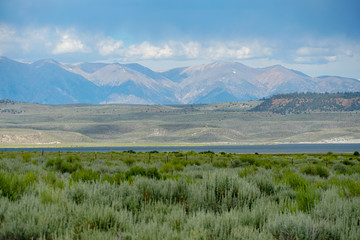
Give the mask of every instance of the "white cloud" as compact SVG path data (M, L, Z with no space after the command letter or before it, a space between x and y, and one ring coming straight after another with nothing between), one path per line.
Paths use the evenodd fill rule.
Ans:
M295 42L287 42L268 39L256 40L251 39L218 41L192 41L170 40L159 43L145 41L136 43L126 43L124 39L118 39L99 33L83 33L74 28L58 28L49 26L40 28L28 27L18 27L0 22L0 54L12 58L25 61L33 61L43 58L54 58L66 61L98 61L141 62L158 69L174 67L179 65L184 66L215 61L234 61L238 60L260 66L259 62L263 61L275 64L279 63L284 65L293 64L302 68L309 67L313 64L322 64L316 68L324 68L328 67L330 71L336 66L343 69L357 73L360 59L360 46L358 42L342 38L313 39L309 38L299 39Z
M16 29L11 26L6 24L0 23L0 55L8 54L6 53L9 51L14 50L14 45L18 45L18 40L16 36Z
M200 43L196 42L190 42L186 43L178 42L174 42L174 45L178 45L179 46L178 55L181 56L192 59L197 58L199 57L201 49L201 47Z
M337 60L337 56L326 56L325 59L329 62L333 62Z
M127 45L121 40L99 34L92 35L79 33L76 29L56 29L48 28L34 29L30 28L26 29L21 29L20 33L14 29L0 25L0 36L5 35L8 42L14 46L22 46L18 52L22 51L31 54L35 52L46 57L51 57L51 55L57 55L73 53L90 53L93 58L97 54L99 58L104 56L118 59L125 62L131 61L154 60L178 60L182 61L197 60L215 61L222 60L230 61L257 58L265 58L272 55L272 49L256 41L244 43L234 42L222 42L218 41L204 42L190 41L186 42L170 40L159 44L154 44L147 41L134 44ZM91 51L96 48L96 52Z
M336 56L298 56L300 57L296 57L295 60L296 63L309 64L325 64L330 62L334 62L339 58Z
M306 47L301 47L295 52L299 55L306 55L304 56L313 55L325 55L329 53L329 49L327 48L322 48Z
M251 54L251 50L248 46L244 46L237 48L229 48L229 47L225 45L220 45L222 46L212 46L206 49L206 55L207 55L212 59L216 60L227 59L243 59L250 58Z
M268 47L263 46L263 45L256 41L250 42L246 44L236 43L238 42L222 43L212 43L204 50L206 51L205 56L215 60L241 60L255 58L265 58L271 56L272 50Z
M14 37L16 33L16 30L12 27L6 24L0 23L0 43L2 43L12 41L14 40Z
M43 28L34 28L30 27L24 28L16 28L12 26L0 23L0 54L4 54L10 57L15 56L22 58L26 55L32 56L51 57L48 55L57 55L65 53L77 53L79 52L86 53L90 52L90 48L86 46L81 38L85 39L87 38L81 34L79 38L77 31L73 29L66 29L62 31L54 28L45 27Z
M121 40L117 41L111 38L106 38L108 39L100 40L97 44L98 50L101 55L104 56L116 54L122 54L122 51L123 43Z
M19 40L22 50L26 52L30 52L34 50L35 49L41 48L42 49L46 51L44 52L50 51L54 44L50 41L53 37L49 28L40 28L38 29L26 29L22 31L22 35L19 38Z
M65 33L61 35L61 39L60 41L55 47L52 52L54 54L72 53L81 52L85 52L89 51L82 41L76 38L78 37L74 36L71 36L67 33Z
M186 43L178 41L169 41L166 45L171 49L172 55L171 57L176 58L187 59L191 59L198 58L202 49L202 47L200 43L192 41Z
M133 44L128 47L124 45L122 41L118 41L110 38L104 40L100 40L97 44L98 52L104 56L113 56L126 61L130 61L155 59L167 59L190 60L196 59L219 60L233 60L266 57L270 56L272 53L271 49L263 46L256 42L250 43L246 45L234 42L228 43L219 42L201 43L192 41L188 42L172 41L158 45L154 45L146 41L139 44Z
M164 44L163 46L156 46L152 45L148 42L145 41L139 45L133 45L129 46L129 48L125 50L125 56L130 58L149 59L158 59L169 58L173 56L173 51L169 46L168 44Z
M334 62L338 60L340 56L351 56L352 52L341 47L335 46L334 47L334 43L324 43L322 42L320 47L306 46L301 47L299 48L295 51L294 62L302 64L326 64L330 62ZM322 45L327 45L327 47L326 47Z

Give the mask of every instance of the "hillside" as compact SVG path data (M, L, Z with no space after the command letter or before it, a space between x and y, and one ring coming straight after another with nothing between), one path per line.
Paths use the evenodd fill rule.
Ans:
M360 91L360 81L348 78L330 76L322 77L310 77L300 72L277 65L264 68L252 68L237 62L216 62L209 64L172 69L167 71L157 72L138 64L100 63L62 63L49 59L42 60L32 63L24 63L12 60L5 57L0 57L0 99L11 99L15 101L20 101L47 104L89 103L94 104L102 103L109 104L114 103L137 104L204 104L218 102L245 101L255 100L281 93L302 92L349 92Z
M315 111L328 111L332 112L351 111L360 110L360 92L354 92L350 93L333 93L331 94L327 93L323 94L315 93L303 93L281 94L275 95L269 98L264 100L261 104L250 110L250 111L257 112L255 111L262 112L267 111L275 113L285 114L292 113L301 113Z
M321 111L300 112L299 114L289 114L283 115L271 112L254 112L248 111L258 105L262 101L238 102L230 102L207 104L168 105L128 105L122 104L96 105L82 104L60 105L47 105L6 101L0 101L0 146L108 146L131 145L158 145L231 144L264 144L287 143L360 143L360 111L345 111L341 112Z

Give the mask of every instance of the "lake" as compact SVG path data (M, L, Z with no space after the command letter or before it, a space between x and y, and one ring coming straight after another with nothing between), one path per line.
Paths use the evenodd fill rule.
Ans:
M339 153L360 151L360 144L280 144L276 145L219 145L197 146L149 146L105 147L75 147L53 148L8 148L0 149L6 151L18 151L22 150L27 151L40 151L43 149L49 152L55 152L59 151L64 152L68 151L79 152L102 152L119 151L119 152L131 150L138 152L144 152L155 151L161 152L188 151L192 150L197 152L212 151L216 153L221 151L229 153L300 153L325 153L330 152Z

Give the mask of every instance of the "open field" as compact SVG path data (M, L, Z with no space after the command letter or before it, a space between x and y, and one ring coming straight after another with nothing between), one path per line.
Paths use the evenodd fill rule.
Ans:
M358 152L343 154L328 153L324 154L238 154L203 152L204 153L185 152L158 153L154 152L136 153L131 151L102 153L46 152L41 157L41 152L9 152L0 152L0 239L183 239L339 239L350 240L360 239L360 158Z
M158 145L229 144L263 144L286 143L335 143L360 142L360 112L315 112L283 115L266 112L246 112L261 102L256 101L251 102L241 102L219 103L204 105L174 105L170 106L156 105L44 105L25 103L0 103L0 144L5 147L9 146L106 146L135 145Z

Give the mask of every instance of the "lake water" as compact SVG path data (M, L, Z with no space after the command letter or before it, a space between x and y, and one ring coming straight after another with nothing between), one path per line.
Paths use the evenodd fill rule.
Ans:
M131 150L138 152L147 152L157 150L155 151L161 152L188 151L192 150L197 152L212 151L216 153L221 151L229 153L303 153L325 153L330 152L339 153L360 151L360 144L279 144L277 145L220 145L198 146L162 146L120 147L85 147L63 148L10 148L0 149L6 151L17 151L21 150L28 151L40 151L43 149L49 152L55 152L59 151L64 152L68 151L79 152L102 152L119 151L119 152Z

